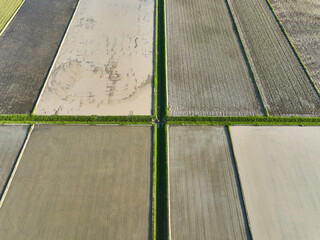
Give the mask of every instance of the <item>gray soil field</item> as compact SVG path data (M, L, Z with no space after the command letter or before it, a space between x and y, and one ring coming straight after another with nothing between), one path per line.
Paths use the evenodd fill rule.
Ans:
M10 126L0 126L0 195L3 191L3 188L9 176L15 162L21 149L27 134L29 127L28 125L12 125Z
M167 72L169 114L175 116L191 115L210 116L232 116L255 115L264 115L256 88L235 30L225 0L201 0L197 1L189 0L182 1L178 0L166 0L166 6Z
M27 114L31 112L38 96L46 76L73 11L78 0L26 0L10 24L0 37L0 114Z
M152 115L153 69L154 25L155 0L149 0L81 0L76 11L68 31L50 73L44 92L41 97L35 113L41 115Z
M169 200L170 222L170 233L171 239L193 239L249 239L240 200L236 181L234 164L230 150L231 150L226 128L222 127L202 126L183 126L185 127L169 126Z
M41 125L35 127L28 142L24 153L0 210L0 239L13 240L37 239L42 240L48 240L113 239L148 239L151 235L151 210L153 155L152 146L153 132L150 126L137 127L113 126L67 126Z
M227 0L230 4L240 30L240 34L243 40L251 62L265 102L270 114L274 116L320 116L320 98L307 76L303 68L282 31L267 3L266 0Z
M320 4L319 0L298 0L294 1L290 0L270 0L271 3L278 17L282 23L288 34L291 40L295 46L298 51L300 56L307 67L313 79L316 83L319 89L320 87Z
M239 172L244 198L253 239L269 240L282 239L301 239L315 240L320 239L320 230L319 226L320 220L320 164L319 160L320 152L319 148L320 142L320 127L231 127L231 133L235 156Z

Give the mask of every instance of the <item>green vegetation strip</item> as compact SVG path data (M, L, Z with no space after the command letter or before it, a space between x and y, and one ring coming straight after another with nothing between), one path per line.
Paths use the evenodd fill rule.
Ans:
M157 170L158 160L158 132L157 125L152 126L154 130L153 143L153 187L153 207L152 205L153 211L152 220L153 236L152 236L154 240L157 239L157 178L158 174Z
M158 8L159 4L159 0L156 0L155 11L155 28L154 33L155 37L154 54L154 110L153 114L156 120L158 117L158 88L159 90L158 83L158 60L158 43L159 33L158 33L159 17Z
M30 115L26 115L20 114L22 115L0 115L0 124L11 123L23 123L32 124L36 123L59 124L120 124L124 125L137 124L152 124L153 116L93 116L62 116L58 115L46 116Z
M0 0L0 34L1 34L3 30L14 15L18 9L22 4L25 1L23 0Z
M309 72L306 66L300 56L296 48L291 40L284 27L282 23L278 17L272 5L269 0L266 0L267 3L274 16L280 27L285 36L293 50L295 54L302 66L305 72L312 84L319 96L320 96L320 91L312 77Z
M268 117L270 116L267 108L264 102L262 94L257 81L253 68L251 64L250 59L246 50L246 48L241 36L240 30L237 24L237 22L235 18L228 0L225 0L227 5L228 10L232 19L232 21L236 30L238 38L241 44L241 46L245 54L248 65L249 63L250 71L251 73L257 90L266 115Z

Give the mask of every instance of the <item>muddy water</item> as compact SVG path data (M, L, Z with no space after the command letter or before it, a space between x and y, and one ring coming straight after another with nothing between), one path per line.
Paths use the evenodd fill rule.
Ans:
M94 1L86 0L80 0L79 6L49 75L45 89L36 110L36 114L53 115L53 114L68 115L150 115L152 111L153 50L154 20L154 0L148 0L98 0Z

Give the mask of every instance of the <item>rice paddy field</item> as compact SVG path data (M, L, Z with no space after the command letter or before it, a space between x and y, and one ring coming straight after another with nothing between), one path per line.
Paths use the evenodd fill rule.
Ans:
M320 170L318 162L320 139L320 113L318 32L320 5L315 0L218 0L214 1L166 0L49 0L0 0L0 239L12 240L37 239L150 239L154 240L181 239L304 239L319 240Z

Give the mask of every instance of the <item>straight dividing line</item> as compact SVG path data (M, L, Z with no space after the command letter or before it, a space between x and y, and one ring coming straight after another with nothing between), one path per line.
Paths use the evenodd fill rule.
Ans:
M173 239L172 238L171 231L171 218L170 201L170 168L169 151L169 125L168 125L164 127L166 127L166 139L167 149L166 153L167 159L167 193L168 211L168 236L169 240Z
M4 201L9 189L14 177L20 162L26 147L32 132L34 127L34 125L31 125L26 138L23 144L23 146L20 152L17 160L14 166L14 168L9 178L9 180L4 191L2 196L0 200L0 210L2 206L4 202Z
M152 235L153 240L156 240L157 238L157 166L158 150L157 152L158 144L157 138L158 134L157 125L155 124L153 124L153 128L154 132L153 137L153 150L154 154L153 155L153 207L152 205L153 212L152 219L153 223L152 228L153 226L153 237Z
M0 36L2 36L2 35L11 22L14 18L24 3L25 1L26 0L22 1L20 5L18 7L15 12L9 20L4 27L0 32Z
M238 182L240 190L241 195L239 196L240 198L241 204L243 204L244 211L245 217L247 221L246 223L249 233L248 232L250 240L254 239L252 234L250 220L248 214L248 210L247 212L245 197L241 183L241 181L237 163L236 158L234 151L234 146L231 134L231 131L230 126L227 126L228 135L229 141L230 139L231 149L232 161L234 161L235 173L236 177L236 181ZM237 187L238 189L238 186Z
M53 67L55 64L58 58L58 57L69 31L75 15L78 10L78 6L79 6L81 0L78 0L78 1L75 6L73 13L70 19L67 27L65 32L64 33L63 38L60 43L58 47L58 51L56 53L54 57L54 59L50 67L49 73L46 75L46 79L43 85L40 93L35 104L33 109L31 113L31 115L34 115L37 107L39 104L41 98L48 83L50 77L53 71Z
M153 114L156 120L158 120L158 98L159 92L158 94L159 88L158 63L158 55L159 35L158 31L159 17L159 0L156 0L155 4L155 25L154 23L155 28L154 33L155 31L154 38L155 36L154 53L154 64L155 62L154 71L154 97L153 95L154 101L154 114Z
M264 100L264 98L261 91L259 87L258 80L257 80L253 66L253 63L251 63L248 53L246 49L247 45L245 43L243 35L238 26L237 22L238 22L234 14L234 11L232 5L229 1L230 0L225 0L228 9L232 18L232 20L234 24L243 49L245 53L247 61L250 67L251 72L255 83L260 97L261 98L261 102L265 111L266 116L268 117L270 116Z
M164 80L163 78L165 89L166 87L166 95L165 97L166 101L165 108L166 106L165 113L165 117L168 116L169 116L168 103L168 90L167 73L167 50L166 33L167 28L166 17L166 0L163 0L163 19L164 25L163 32L164 40L163 42L164 46L163 52L164 50L164 63L165 61L164 70Z
M282 23L278 17L272 5L269 0L266 0L267 3L275 18L285 36L295 54L303 68L311 83L320 98L320 91L312 77L308 69L301 58L296 48L291 40L284 27Z

